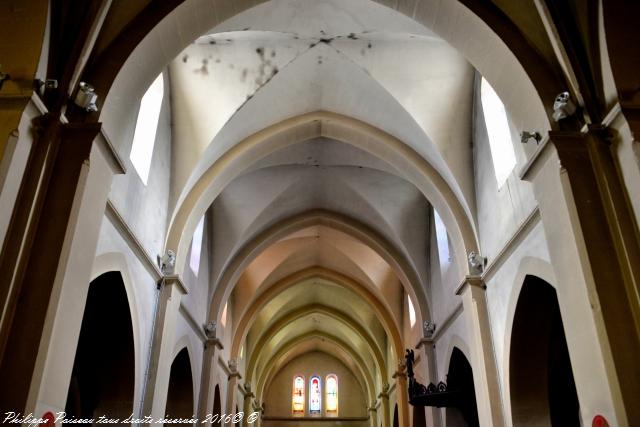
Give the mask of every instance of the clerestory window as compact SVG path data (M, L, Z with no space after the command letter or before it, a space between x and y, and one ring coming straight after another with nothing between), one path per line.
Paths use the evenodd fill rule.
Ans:
M130 155L131 162L144 184L147 184L156 136L164 90L163 77L161 73L153 82L147 90L141 100Z
M482 78L481 85L481 98L482 108L486 126L496 179L500 189L503 185L516 164L516 160L506 110L501 100L486 79Z

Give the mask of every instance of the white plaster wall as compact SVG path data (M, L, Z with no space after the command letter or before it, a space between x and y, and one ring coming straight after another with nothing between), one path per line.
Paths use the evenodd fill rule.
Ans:
M477 208L477 222L481 254L488 258L489 264L493 261L508 240L533 210L537 204L530 183L520 180L518 173L525 163L524 149L514 128L512 128L512 137L517 163L504 185L499 188L495 175L491 153L480 98L480 76L477 74L474 104L474 162ZM536 145L533 141L527 145Z
M501 266L485 279L487 287L486 294L488 313L490 321L493 350L498 374L503 407L505 411L505 421L509 426L512 422L510 400L509 373L509 360L512 324L516 306L523 281L526 274L534 275L550 282L554 282L548 274L553 269L549 263L549 255L542 225L538 220L521 243L515 247ZM555 282L550 284L556 286Z
M137 106L128 122L117 123L123 132L117 134L120 139L112 141L115 146L119 147L118 151L127 168L127 174L114 176L111 192L108 196L149 255L153 258L158 254L164 253L163 249L168 219L168 210L171 167L171 116L169 83L167 73L164 73L164 93L151 164L147 185L145 186L131 162L129 157L137 116Z
M460 304L461 300L459 296L455 295L455 291L461 282L461 276L454 261L441 265L438 250L433 212L429 212L429 232L430 280L427 287L430 297L432 318L424 320L430 320L436 323L436 327L442 324L445 320L456 308ZM454 256L453 251L450 251L451 256Z
M181 303L184 307L199 324L204 324L208 322L209 304L209 286L211 282L211 278L212 240L215 241L216 237L212 232L211 215L211 209L205 214L199 270L196 274L188 265L183 272L182 279L185 286L188 290L188 294L182 297ZM190 259L192 244L190 248L186 259Z

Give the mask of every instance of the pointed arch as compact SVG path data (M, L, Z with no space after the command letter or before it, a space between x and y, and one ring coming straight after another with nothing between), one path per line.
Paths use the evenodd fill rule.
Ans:
M463 273L468 271L466 252L478 249L474 223L462 202L440 173L421 156L403 142L384 131L357 119L325 111L316 111L287 119L259 131L233 146L211 165L179 202L172 218L164 247L176 250L176 270L179 274L184 269L188 244L188 236L192 235L199 219L224 188L247 167L277 150L315 137L324 136L356 147L384 160L397 169L401 177L412 183L438 210L452 238L452 244L459 270Z
M365 391L370 400L375 399L375 373L371 371L369 367L355 349L354 349L347 343L338 338L324 332L312 331L292 339L284 344L276 353L271 356L270 361L257 378L257 396L262 396L267 387L270 380L277 371L277 361L286 357L289 352L302 343L318 338L323 339L329 342L344 351L353 361L358 369L358 375L353 371L354 376L363 380Z
M314 304L309 306L305 306L287 315L280 319L259 336L254 347L257 349L263 348L271 337L296 320L311 314L323 314L345 325L359 336L369 347L374 355L379 372L386 372L386 365L384 357L381 350L373 338L364 327L351 317L332 308L318 304ZM247 373L253 372L259 356L259 352L255 351L250 357L247 366Z
M270 287L255 295L252 303L248 306L249 310L241 316L232 345L232 356L237 355L243 339L257 313L267 302L280 293L304 280L314 278L323 279L345 287L355 292L371 305L391 341L395 356L399 358L404 356L404 349L398 326L396 323L389 307L373 294L369 288L352 279L337 272L318 267L314 267L297 272L284 278Z

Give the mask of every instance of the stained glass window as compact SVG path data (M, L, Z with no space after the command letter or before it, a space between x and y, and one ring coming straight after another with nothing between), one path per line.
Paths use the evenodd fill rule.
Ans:
M300 376L295 376L293 381L292 404L292 409L293 415L304 415L305 393L305 382L304 377Z
M337 415L338 411L338 380L336 375L332 374L327 376L325 385L326 389L326 414L330 416L333 415Z
M317 376L312 376L310 380L309 405L309 414L319 414L321 411L321 387L320 378Z

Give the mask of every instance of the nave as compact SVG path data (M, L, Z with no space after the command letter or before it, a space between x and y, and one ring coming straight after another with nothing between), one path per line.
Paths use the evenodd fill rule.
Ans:
M633 426L640 424L640 246L640 163L638 105L637 5L621 0L582 2L575 0L199 0L133 1L9 0L1 5L0 82L0 414L6 424L33 417L45 424L188 424L281 427Z

